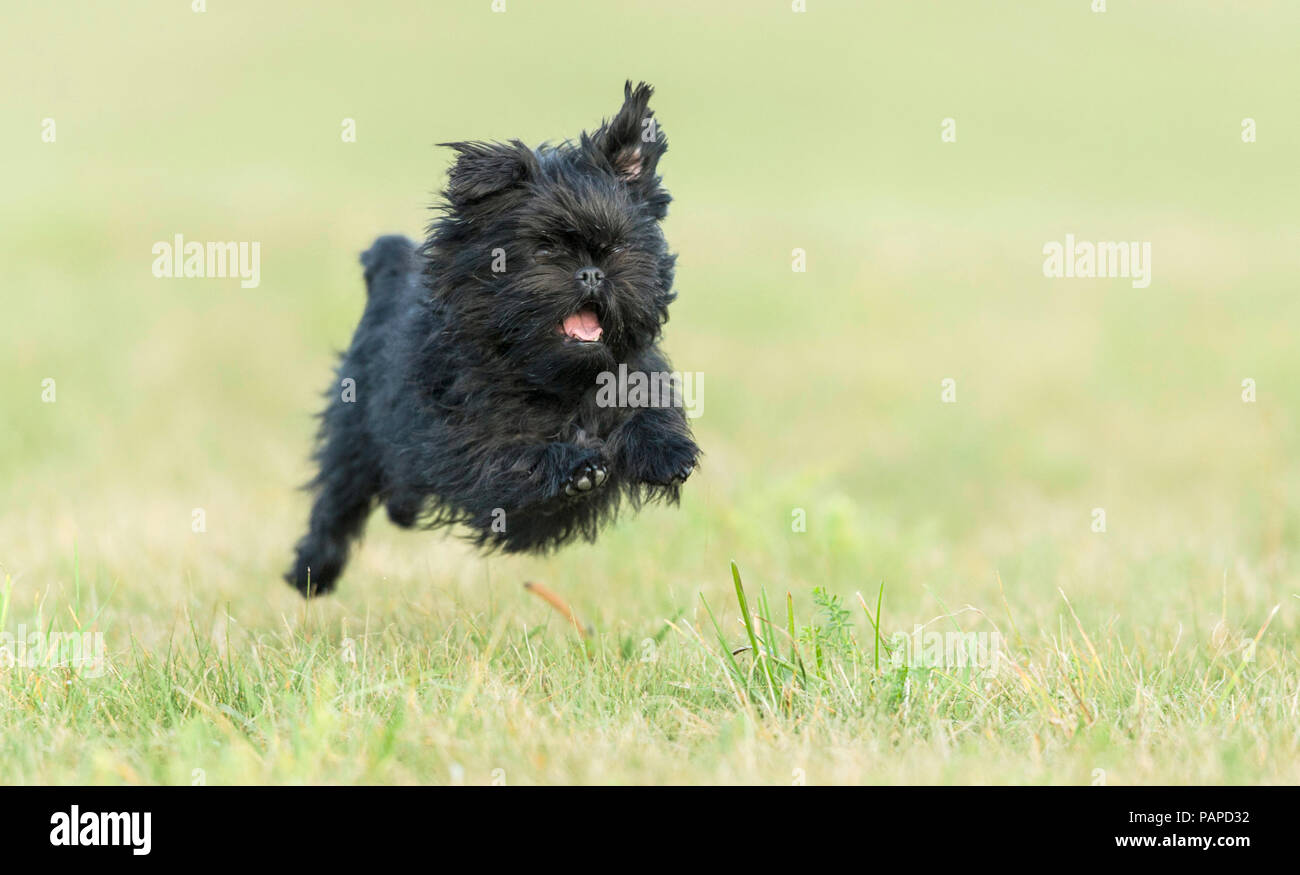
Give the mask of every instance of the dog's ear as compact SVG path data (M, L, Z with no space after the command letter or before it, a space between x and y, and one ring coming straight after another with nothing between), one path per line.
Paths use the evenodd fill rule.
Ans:
M609 166L618 178L626 183L636 192L649 199L662 198L666 208L667 196L660 188L656 170L659 160L667 150L667 141L664 133L648 104L654 88L643 82L634 87L629 80L625 85L624 102L618 113L599 128L591 138L592 147Z
M453 149L459 154L448 175L449 179L445 197L457 210L471 206L527 181L536 171L536 160L532 151L518 140L507 143L459 142L439 144Z

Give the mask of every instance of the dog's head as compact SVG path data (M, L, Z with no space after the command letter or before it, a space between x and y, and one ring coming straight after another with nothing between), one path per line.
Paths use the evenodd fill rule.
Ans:
M671 200L655 170L668 145L648 105L653 88L643 83L634 88L629 81L620 111L593 133L556 145L531 149L521 143L451 142L458 156L450 172L443 217L433 224L428 245L430 282L451 323L445 327L510 360L535 382L580 381L631 358L656 341L671 301L675 257L668 250L660 225Z

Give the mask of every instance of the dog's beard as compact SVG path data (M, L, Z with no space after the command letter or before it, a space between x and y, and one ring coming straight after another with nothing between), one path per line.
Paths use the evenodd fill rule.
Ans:
M578 393L594 385L599 372L616 368L618 360L615 344L619 337L608 329L616 321L605 308L568 301L541 306L538 299L499 293L482 305L492 314L481 321L470 316L465 322L478 322L480 333L477 340L509 364L511 369L531 385L561 394ZM481 309L477 316L488 316Z

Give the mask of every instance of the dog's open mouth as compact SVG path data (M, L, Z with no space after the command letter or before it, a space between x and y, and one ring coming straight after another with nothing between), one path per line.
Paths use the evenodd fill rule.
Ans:
M559 327L559 331L569 340L581 343L593 343L601 341L603 330L596 312L589 308L583 308L565 318Z

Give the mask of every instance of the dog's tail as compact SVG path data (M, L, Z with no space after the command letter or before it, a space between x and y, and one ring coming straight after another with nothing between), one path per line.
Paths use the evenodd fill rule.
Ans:
M363 266L368 296L374 297L378 294L383 294L404 279L411 270L415 251L415 244L404 235L386 235L378 238L359 258Z

